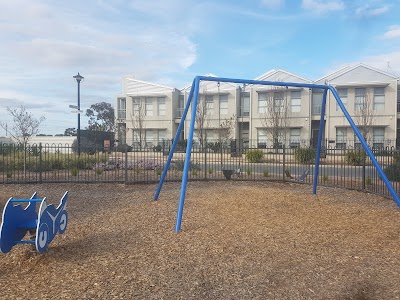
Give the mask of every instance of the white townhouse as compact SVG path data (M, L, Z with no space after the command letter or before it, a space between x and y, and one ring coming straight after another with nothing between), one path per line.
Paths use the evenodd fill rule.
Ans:
M259 85L239 85L230 83L204 82L199 85L199 102L203 101L207 114L207 121L204 125L208 141L217 140L219 124L230 118L234 118L234 126L231 136L237 146L254 147L288 146L292 147L316 145L318 136L322 101L322 91L316 89L285 87L281 88ZM357 125L364 128L370 147L400 146L400 132L397 127L400 116L400 99L399 78L385 72L363 64L359 64L338 70L318 80L312 81L283 70L270 70L255 79L259 80L285 82L328 84L336 88L345 106ZM116 97L116 119L119 141L135 147L152 147L174 138L191 89L190 85L180 89L160 85L143 81L127 76L122 80L122 93ZM324 120L326 126L323 135L325 146L337 148L350 148L357 147L359 143L332 94L328 93L326 110ZM282 111L285 104L285 123L274 128L267 116L272 112ZM191 110L189 110L180 139L187 139L191 115ZM194 147L199 144L198 134L194 135ZM278 133L273 135L273 130ZM215 76L210 74L205 76Z
M363 64L346 67L315 81L315 83L331 85L337 89L339 95L347 110L356 124L362 131L370 147L374 148L391 147L399 146L399 138L398 129L400 93L399 84L399 78L385 72ZM327 99L327 110L325 120L325 129L324 136L331 147L340 148L357 148L360 144L352 129L345 118L332 93L329 93ZM317 91L313 91L312 115L312 119L319 122L318 108L322 100L322 95L318 95Z
M128 76L123 78L122 93L116 97L116 112L117 138L120 144L128 144L135 148L150 148L157 145L160 141L173 138L178 126L174 121L175 114L178 114L179 99L180 91L174 88L147 82L135 79L132 77Z

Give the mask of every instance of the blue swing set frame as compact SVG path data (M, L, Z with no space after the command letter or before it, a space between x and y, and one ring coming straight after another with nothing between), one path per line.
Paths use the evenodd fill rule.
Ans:
M187 185L194 131L195 127L196 111L198 102L200 82L204 81L219 82L217 83L225 82L241 84L260 85L265 85L319 89L323 90L323 95L317 147L313 186L313 194L317 194L317 189L321 151L321 147L324 128L324 118L326 107L326 102L328 91L331 91L339 106L354 132L358 138L364 150L371 160L382 180L383 180L391 195L400 208L400 199L391 183L386 176L382 168L376 159L356 125L346 109L335 88L328 85L312 84L288 82L280 82L226 78L203 76L196 76L193 81L187 102L169 154L154 197L154 201L157 201L163 185L174 152L188 112L191 104L192 109L183 173L175 229L176 233L180 232Z

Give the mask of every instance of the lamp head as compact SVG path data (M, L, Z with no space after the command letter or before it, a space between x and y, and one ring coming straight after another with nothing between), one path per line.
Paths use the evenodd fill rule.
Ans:
M78 83L79 83L85 78L79 74L79 71L78 74L72 77L75 78Z

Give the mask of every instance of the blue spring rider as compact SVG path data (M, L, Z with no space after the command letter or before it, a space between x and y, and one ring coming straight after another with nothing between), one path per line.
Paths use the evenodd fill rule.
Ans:
M35 245L36 249L39 253L43 253L54 238L57 233L63 234L66 230L68 219L66 208L66 204L68 197L68 190L63 196L57 209L53 204L47 205L45 196L43 199L37 197L36 191L30 199L14 199L11 197L6 204L3 211L1 227L0 228L0 251L7 254L15 244L28 244ZM24 238L28 232L31 234L31 238ZM24 209L21 205L21 203L28 203ZM36 209L38 203L40 203L38 212Z

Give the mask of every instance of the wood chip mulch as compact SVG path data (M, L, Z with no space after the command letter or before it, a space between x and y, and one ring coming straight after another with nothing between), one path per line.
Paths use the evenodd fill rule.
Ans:
M0 210L9 197L28 197L35 191L57 205L65 190L70 192L68 203L69 223L65 235L57 235L44 254L36 254L26 245L16 245L9 254L0 254L0 299L309 299L400 299L400 210L393 200L355 191L320 187L316 196L312 194L312 186L303 184L271 182L244 182L233 180L214 182L190 182L188 186L181 232L176 235L174 228L181 183L165 183L158 202L152 201L157 185L81 184L2 185L0 192Z

